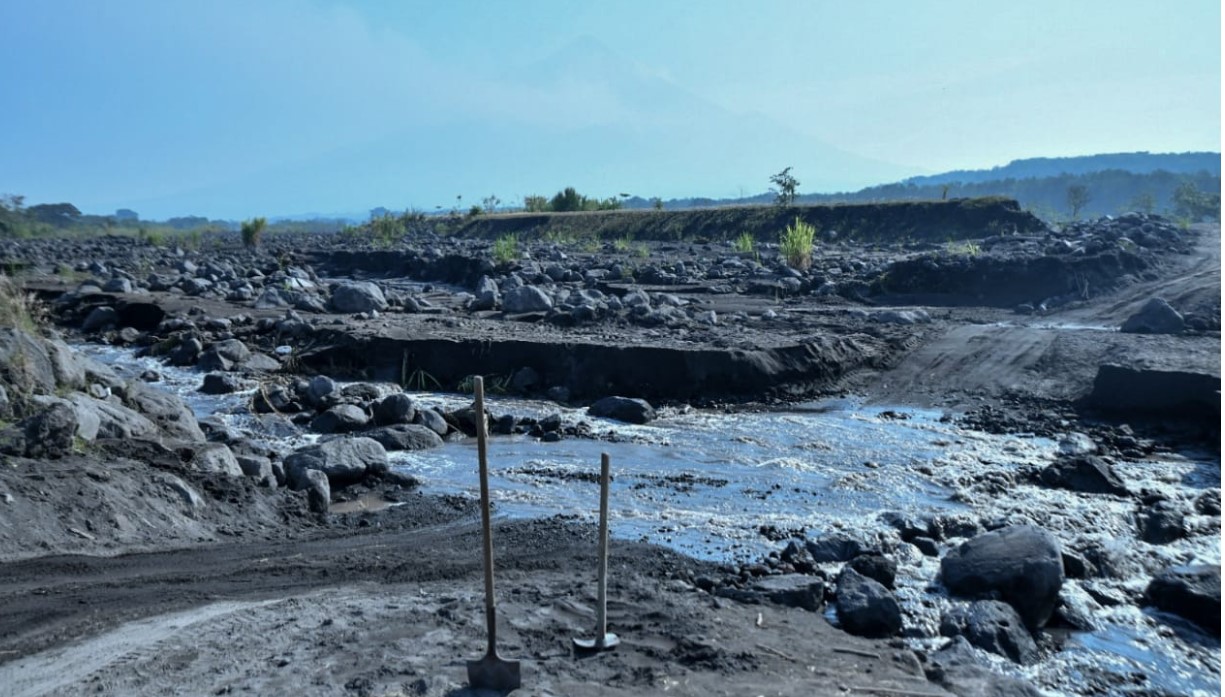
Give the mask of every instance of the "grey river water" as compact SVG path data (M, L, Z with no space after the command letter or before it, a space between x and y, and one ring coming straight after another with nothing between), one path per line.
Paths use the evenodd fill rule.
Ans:
M600 452L610 453L614 479L609 500L613 536L651 541L700 558L733 562L750 560L783 546L760 535L762 525L783 531L802 530L810 537L837 530L867 539L890 530L879 514L895 510L918 516L929 513L963 513L983 521L1034 522L1053 532L1065 546L1094 542L1117 552L1137 570L1130 579L1093 582L1134 595L1142 592L1153 572L1176 563L1220 563L1220 537L1201 535L1157 547L1135 541L1133 501L1019 484L993 496L972 485L985 474L1053 460L1058 445L1046 439L984 434L941 422L939 412L894 407L909 418L893 418L882 408L838 400L767 413L725 414L694 410L666 410L648 426L621 425L548 403L489 397L491 413L541 417L559 413L565 423L589 422L596 433L613 433L613 442L575 439L546 444L525 436L496 436L490 440L491 488L498 515L514 517L565 515L592 520L598 505L597 474ZM1149 687L1186 695L1220 695L1220 643L1181 622L1126 603L1110 608L1098 607L1077 580L1069 580L1062 591L1066 603L1086 609L1098 629L1070 634L1064 649L1031 666L1020 667L998 658L999 670L1028 678L1051 695L1082 695L1092 676L1114 675L1122 686L1141 673ZM932 650L945 641L935 636L941 614L953 602L934 587L940 563L903 544L895 555L899 569L897 595L905 613L908 642ZM131 375L152 367L163 375L162 386L182 394L200 418L216 415L258 440L269 436L244 409L250 394L209 397L197 393L201 373L166 367L109 347L81 346L91 355ZM435 450L391 454L392 465L420 478L424 492L477 496L475 443L470 441L450 442ZM1220 484L1220 462L1217 456L1168 456L1154 461L1117 464L1117 471L1132 489L1147 487L1183 497ZM453 408L471 403L467 396L423 393L413 395L421 405ZM284 447L305 444L315 437L302 432L282 439Z

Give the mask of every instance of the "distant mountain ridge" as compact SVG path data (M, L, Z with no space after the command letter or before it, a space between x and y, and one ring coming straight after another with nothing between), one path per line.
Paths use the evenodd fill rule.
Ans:
M1211 152L1158 153L1134 152L1051 158L1043 157L1014 160L1006 165L980 170L956 170L939 174L906 178L902 183L919 186L952 183L972 184L980 182L1086 174L1111 170L1118 170L1139 174L1165 171L1175 174L1193 174L1204 172L1219 176L1221 172L1221 153Z

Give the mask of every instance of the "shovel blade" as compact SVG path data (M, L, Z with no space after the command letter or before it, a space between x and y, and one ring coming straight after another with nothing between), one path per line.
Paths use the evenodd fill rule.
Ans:
M598 637L590 639L580 638L575 638L572 640L576 649L583 652L591 652L611 650L617 647L620 643L619 637L613 633L606 633L602 638Z
M507 661L491 653L480 660L467 662L469 688L491 690L506 693L521 687L520 663L516 661Z

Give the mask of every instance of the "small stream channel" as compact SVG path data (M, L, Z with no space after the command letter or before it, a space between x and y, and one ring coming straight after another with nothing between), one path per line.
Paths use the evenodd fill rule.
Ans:
M867 540L890 529L879 514L894 510L917 516L932 513L963 513L983 521L1037 522L1054 533L1064 546L1094 541L1120 553L1136 570L1129 580L1092 580L1099 586L1140 594L1153 573L1171 564L1220 563L1220 538L1204 534L1157 547L1135 541L1134 502L1019 484L995 497L972 486L985 474L1053 460L1058 446L1046 439L987 435L942 422L939 411L864 406L848 400L813 403L769 413L727 414L693 410L666 411L647 427L596 419L553 404L490 396L491 413L541 417L558 413L567 425L583 420L613 441L569 439L547 444L525 436L495 436L490 440L491 488L498 515L516 517L564 515L593 521L598 504L599 453L610 453L614 479L610 494L611 530L616 537L654 542L699 558L733 562L752 560L783 546L759 534L763 525L784 532L803 531L811 538L836 529ZM1097 606L1078 580L1068 580L1062 593L1067 603L1085 609L1098 629L1069 634L1065 648L1033 666L1019 667L1001 659L995 662L1000 671L1023 676L1053 695L1082 695L1088 685L1110 681L1186 695L1219 695L1220 643L1184 622L1125 603L1109 609ZM212 397L196 393L202 374L168 367L115 348L85 345L78 348L131 376L150 368L162 373L162 386L183 396L200 418L217 415L256 440L271 440L270 433L245 411L249 393ZM944 642L936 636L941 615L953 603L934 586L940 563L903 544L897 553L898 591L912 645L932 650ZM421 479L424 493L478 495L475 441L447 442L441 449L391 454L391 464ZM1134 489L1145 487L1183 496L1220 484L1219 457L1188 455L1117 465L1118 474ZM421 405L451 408L471 404L467 396L421 393L413 396ZM297 447L315 439L311 434L278 433L281 447Z

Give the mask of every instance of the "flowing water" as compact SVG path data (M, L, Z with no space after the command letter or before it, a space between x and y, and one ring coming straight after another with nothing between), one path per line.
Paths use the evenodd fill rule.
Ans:
M1019 667L999 658L998 669L1025 677L1052 694L1085 694L1086 686L1106 682L1163 689L1175 694L1219 695L1220 643L1180 621L1126 603L1110 608L1098 607L1082 583L1136 597L1160 568L1181 563L1220 563L1220 537L1203 534L1160 547L1135 542L1134 502L1025 485L984 486L991 474L1053 460L1058 449L1052 441L1036 438L986 435L942 421L940 412L864 406L845 400L795 406L787 411L729 414L692 410L665 411L651 425L635 426L587 417L584 412L546 403L489 397L491 413L541 417L558 413L566 425L586 421L607 440L566 439L548 444L526 436L493 436L490 441L491 491L498 515L513 517L564 515L593 521L597 507L600 453L610 454L613 474L610 498L611 531L616 537L652 541L700 558L734 562L752 560L783 546L761 532L815 536L837 530L868 541L890 530L879 514L897 510L917 518L930 513L964 514L982 521L1034 522L1055 533L1065 547L1093 542L1118 553L1135 572L1128 580L1067 581L1062 592L1066 603L1085 610L1097 629L1069 634L1064 648L1033 666ZM953 603L933 586L940 564L906 544L898 549L898 591L912 645L933 650L943 643L936 632L941 614ZM202 375L166 367L115 349L84 345L88 354L132 374L153 367L163 375L162 385L182 395L201 418L214 415L259 439L269 440L268 426L244 411L251 394L210 397L195 392ZM426 493L478 496L475 442L467 439L426 451L390 454L392 465L419 478ZM1220 487L1220 462L1217 456L1168 456L1154 461L1117 464L1117 471L1133 490L1146 488L1185 498L1207 487ZM470 404L468 396L424 393L413 395L421 405L453 408ZM308 433L277 430L283 446L298 446L314 440Z

